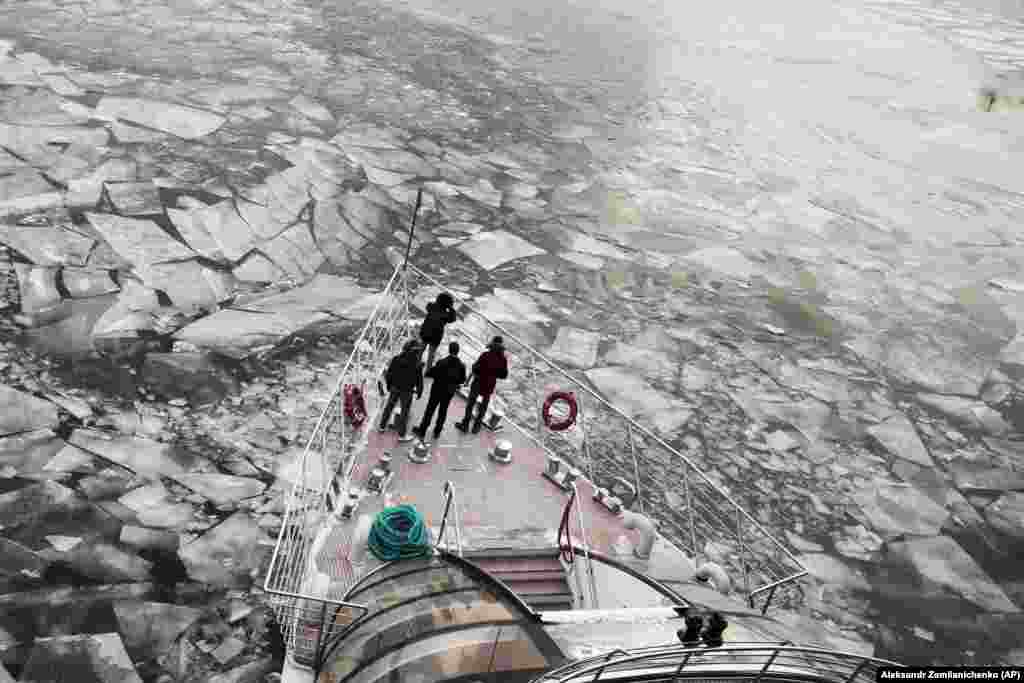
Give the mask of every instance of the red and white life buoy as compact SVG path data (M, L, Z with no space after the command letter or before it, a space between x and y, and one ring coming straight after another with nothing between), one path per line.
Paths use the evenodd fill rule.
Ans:
M348 384L344 388L344 412L351 426L357 428L361 426L367 418L367 413L365 401L361 388L356 385Z
M578 412L578 406L576 398L572 392L556 391L549 395L543 405L542 416L545 424L551 431L564 431L570 427L575 423ZM564 419L556 422L551 415L551 408L556 401L563 401L567 403L569 408L569 415Z

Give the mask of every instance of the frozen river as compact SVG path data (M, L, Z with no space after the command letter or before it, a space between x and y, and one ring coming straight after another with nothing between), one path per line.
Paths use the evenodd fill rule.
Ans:
M384 259L353 256L361 249L400 244L409 201L424 181L428 197L419 259L442 268L474 297L509 289L520 306L545 313L522 324L527 338L561 350L579 370L624 366L653 388L688 404L692 422L665 435L679 444L696 428L722 447L706 459L716 476L794 547L819 583L808 589L808 607L852 647L908 662L1023 663L1024 580L1017 559L1024 548L1024 109L980 112L981 91L1024 97L1024 4L1019 0L977 0L972 3L867 0L686 3L668 0L398 0L394 2L291 0L17 0L0 5L0 145L48 176L0 174L5 238L20 216L6 204L34 182L93 201L66 205L81 226L104 180L153 182L149 197L162 226L245 283L268 271L308 280L314 271L379 277ZM325 217L313 210L313 241L282 249L265 233L206 253L188 231L203 220L220 247L228 220L201 213L241 195L255 210L285 167L338 156L340 148L369 170L365 200L337 204L358 235L324 236ZM160 116L110 108L119 96L204 108L206 118L180 124L198 134L165 136ZM110 301L33 334L43 345L80 344ZM476 233L500 228L533 243L512 263L467 247ZM174 303L203 299L170 269L155 273L146 262L139 286ZM596 341L590 352L565 347L562 329L589 329ZM74 145L33 127L78 125ZM64 145L58 162L25 140ZM101 124L114 134L106 144L81 130ZM324 206L336 197L300 193L291 220L311 195ZM787 413L764 397L771 392L797 407ZM89 218L97 237L114 220ZM258 243L270 257L257 263L248 250ZM647 397L626 397L643 412ZM121 261L96 267L131 270Z

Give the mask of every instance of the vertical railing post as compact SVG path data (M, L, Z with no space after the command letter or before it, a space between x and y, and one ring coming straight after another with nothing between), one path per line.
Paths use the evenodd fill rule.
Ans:
M689 662L692 653L687 652L675 672L672 679L673 683L676 683Z
M640 473L639 467L632 430L632 422L626 419L627 434L631 456L633 462L636 491L636 502L641 513L646 514L641 488Z
M759 683L770 668L774 662L778 655L780 651L779 649L775 649L767 660L764 665L759 672L756 678L754 683Z
M747 549L742 531L743 517L741 508L737 505L736 510L737 525L736 530L744 579L744 587L745 591L749 596L750 592L749 560Z
M762 616L766 615L768 609L772 601L776 591L779 585L774 585L769 591L768 595L762 608L761 611ZM752 603L751 605L752 609L754 607Z
M589 445L588 428L589 421L585 421L583 406L584 400L580 396L577 400L578 414L578 419L583 441L582 446L584 456L586 463L586 467L590 481L595 482L594 467Z
M696 530L695 514L689 477L689 473L684 465L683 470L684 494L686 503L688 523L690 534L692 551L694 555L694 563L698 562L702 551L698 544Z
M577 485L574 481L573 486L575 503L582 541L592 598L593 602L592 609L599 609L599 600L593 566L592 558L590 552L588 535L583 512L583 505L578 495Z
M404 343L408 325L408 321L412 319L411 302L411 290L409 280L409 275L410 271L407 267L404 271L403 284L404 312L402 316L401 333L401 341Z
M535 432L542 449L546 447L545 432L542 414L543 399L537 373L537 362L531 353L529 368L530 378L530 382L532 386L533 402L532 410L535 420Z
M866 659L862 659L858 666L852 671L850 676L846 679L845 683L853 683L864 668L866 668L869 663L869 660L865 658Z
M463 545L461 533L461 514L458 505L458 501L455 499L454 504L455 508L454 513L454 518L456 541L456 550L457 554L460 558L463 557Z

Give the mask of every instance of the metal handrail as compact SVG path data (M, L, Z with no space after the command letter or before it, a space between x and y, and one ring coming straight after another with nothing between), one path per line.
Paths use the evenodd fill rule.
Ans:
M800 569L791 574L750 592L746 599L752 607L754 596L767 592L769 597L762 609L766 611L777 588L783 585L791 584L809 573L787 547L771 534L734 499L711 479L693 461L605 399L588 386L568 373L545 355L468 303L462 300L461 305L523 349L534 359L539 360L571 383L578 390L586 394L625 421L629 435L630 449L633 456L638 502L642 506L638 464L633 443L632 429L635 429L677 458L690 470L695 473L711 490L732 506L738 519L743 519L758 531L787 558L790 563ZM546 452L560 458L553 450L510 418L506 409L506 419L523 434ZM407 265L408 269L423 278L426 282L444 289L445 285L411 263ZM462 334L483 346L470 332L463 330ZM496 393L491 400L507 405ZM684 479L689 497L688 479ZM691 536L693 531L691 514ZM744 541L740 536L741 547Z
M669 586L655 578L638 571L620 560L595 550L591 549L590 556L595 561L612 567L617 571L628 575L666 597L674 601L678 605L686 606L691 604L689 600L680 595ZM583 549L572 547L574 553L581 553Z
M575 555L572 551L573 547L570 534L571 509L576 499L578 493L574 485L570 495L563 509L563 514L559 526L557 536L557 543L559 548L562 552L561 556L561 560L567 564L576 583L576 587L582 601L584 597L584 589L575 564ZM566 557L564 550L569 548L569 553Z
M582 506L579 500L577 485L573 481L572 486L573 492L571 500L575 500L575 507L577 515L577 519L580 526L583 545L583 550L586 561L586 569L588 574L593 604L593 608L599 609L599 600L595 577L594 573L593 562L590 552L587 530L584 521ZM573 549L570 535L569 540L570 551Z
M455 487L451 481L446 481L444 485L443 494L445 498L445 506L435 547L440 548L442 542L444 538L447 526L447 522L450 510L454 508L453 517L453 525L455 529L456 543L456 554L461 558L463 554L458 506L455 496ZM447 550L447 543L445 547Z
M282 621L295 628L289 601L295 596L324 603L338 603L321 589L306 588L307 562L312 537L310 530L331 528L329 520L341 482L347 489L362 458L360 451L352 451L365 435L349 427L342 412L341 394L344 383L355 383L365 388L371 373L378 373L381 359L407 336L410 328L409 309L413 287L409 275L422 278L422 283L447 287L412 264L403 264L395 268L360 332L301 456L298 476L291 486L287 500L286 519L279 532L264 585ZM526 350L531 367L547 367L573 384L581 395L589 396L623 420L629 433L638 490L640 486L639 469L633 444L633 429L649 438L684 465L684 471L693 470L708 487L709 491L729 506L736 508L735 520L749 522L769 540L768 546L780 549L787 565L802 567L792 554L690 460L558 366L554 362L469 304L462 303L481 321L506 335L509 341ZM508 423L549 455L563 457L535 435L509 418ZM462 548L458 506L452 518L456 526L457 545ZM790 583L807 572L802 570L777 582L774 586ZM319 481L310 478L315 467L321 469ZM356 582L354 577L346 577L344 589ZM319 519L305 519L308 513L319 515ZM740 552L752 552L745 543ZM502 407L510 404L496 396ZM769 572L769 579L775 579L779 573ZM579 515L580 525L584 530L585 520ZM472 340L471 330L462 330ZM691 507L691 524L696 509ZM588 414L588 425L595 420ZM751 596L762 593L759 587ZM321 457L314 461L314 451ZM701 550L694 544L694 553Z
M535 349L501 325L491 319L468 303L463 300L462 305L506 336L574 385L577 389L584 392L623 419L631 426L669 452L679 458L714 490L728 500L747 521L769 538L798 566L802 566L785 546L764 529L762 525L715 483L692 461L683 454L602 397L588 386L572 376L541 352ZM435 286L445 287L443 284L414 265L409 264L408 268ZM641 494L638 489L638 499Z
M582 681L598 681L605 672L613 670L623 674L642 672L651 676L659 670L674 669L677 676L689 666L694 669L712 669L717 672L734 671L761 677L775 673L790 675L797 673L815 676L823 680L841 680L845 683L853 683L859 678L874 681L873 669L880 667L905 667L899 663L854 653L835 651L820 648L753 643L749 644L732 644L715 647L698 647L676 644L634 649L613 660L608 653L571 663L546 673L535 679L535 683ZM843 667L851 671L847 676L837 677Z
M284 520L279 531L263 585L268 596L286 642L291 643L299 637L300 624L306 621L305 613L312 602L320 606L320 611L326 614L327 606L333 606L336 613L344 608L366 610L365 606L330 597L331 589L315 589L308 586L316 569L311 563L318 553L319 534L315 527L323 524L330 509L330 500L336 481L326 450L329 427L337 421L341 430L340 447L347 445L345 420L340 418L342 384L351 378L362 348L367 343L371 328L382 316L385 306L393 295L400 270L395 268L361 330L328 399L298 460L299 471L287 494ZM303 654L316 658L319 654L322 635L319 631L312 652ZM344 473L346 481L350 478L356 459L352 457ZM320 469L318 480L310 481L311 469L314 465ZM305 517L311 512L321 517L313 523ZM315 464L311 456L315 450L320 455Z

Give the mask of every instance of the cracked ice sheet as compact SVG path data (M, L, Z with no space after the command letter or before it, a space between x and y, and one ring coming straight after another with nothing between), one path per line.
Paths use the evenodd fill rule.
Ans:
M170 236L153 221L127 218L111 214L87 213L86 216L90 223L110 244L118 254L135 265L159 263L169 261L187 259L196 255L193 251Z
M261 245L260 248L272 262L283 270L294 280L301 282L311 277L326 259L315 243L309 226L303 223L299 223L289 228L273 239Z
M627 261L633 260L631 255L621 249L606 242L604 242L584 233L574 232L569 240L568 251L572 252L586 254L595 257L601 257Z
M540 255L546 252L514 234L501 230L496 231L478 233L456 248L474 261L484 270L492 270L501 265L517 259Z
M196 321L179 330L175 337L203 348L211 348L235 358L243 358L259 348L275 345L288 336L308 327L340 317L351 320L364 319L379 300L379 294L360 288L354 279L319 274L303 286L275 295L247 303L237 308L228 308Z
M614 405L619 406L628 414L633 417L639 416L650 421L661 434L672 434L688 421L692 413L689 405L669 394L657 390L638 377L634 371L620 367L606 367L585 371L587 377Z
M192 139L202 137L215 131L226 121L223 116L200 109L164 102L139 98L114 97L106 96L101 99L96 109L98 115L121 119L150 128L169 133L185 139Z

